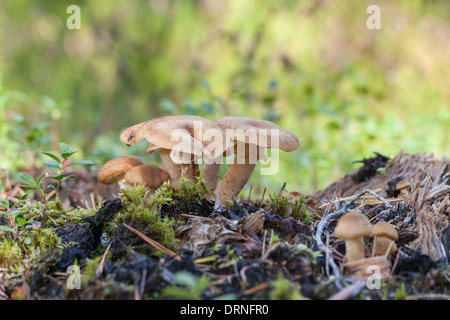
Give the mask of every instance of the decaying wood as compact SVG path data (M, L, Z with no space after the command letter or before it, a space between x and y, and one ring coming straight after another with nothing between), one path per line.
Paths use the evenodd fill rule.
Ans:
M435 158L433 154L429 155L425 154L410 154L400 151L395 157L389 160L383 173L378 173L374 176L364 181L356 183L355 177L360 169L356 169L346 175L341 179L311 196L319 201L326 199L330 200L336 192L342 197L348 197L364 189L376 190L380 188L384 190L386 189L390 180L399 177L412 183L418 182L422 182L429 176L431 183L431 188L435 188L442 183L444 177L450 173L450 160L446 158ZM381 196L386 197L386 194L380 193ZM449 187L442 187L446 189Z

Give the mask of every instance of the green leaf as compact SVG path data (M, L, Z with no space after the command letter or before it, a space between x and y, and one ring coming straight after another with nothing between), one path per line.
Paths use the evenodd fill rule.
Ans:
M44 161L43 164L48 167L51 168L59 169L60 167L60 163L55 161Z
M3 208L9 209L9 201L5 200L0 200L0 206L5 207Z
M61 156L66 160L72 155L77 152L75 147L70 147L66 144L64 143L60 143L61 152Z
M67 165L66 166L66 167L74 165L93 165L94 163L93 161L87 160L82 160L78 161L72 162Z
M60 181L63 182L68 179L76 179L76 176L74 175L70 175L65 177Z
M59 143L61 151L61 153L64 153L69 152L69 148L70 149L68 145L65 143Z
M31 190L38 190L38 187L33 185L20 185L21 188Z
M47 172L48 171L44 171L38 178L36 181L36 184L39 185L40 185L42 179L45 175Z
M13 206L12 205L10 209L12 210L18 206L19 205L25 202L25 200L23 200L16 202Z
M15 230L11 228L6 226L0 225L0 230L7 231L14 233L16 233L16 232Z
M62 173L60 174L50 175L49 177L53 179L58 181L62 181L62 180L64 177L64 173Z
M48 152L42 151L43 154L48 156L49 157L53 159L57 162L61 162L60 161L59 157L52 153Z
M28 194L23 194L25 195L15 195L14 197L19 200L23 200L23 201L27 200L28 196Z
M72 152L62 153L62 158L63 156L64 160L66 160L71 156L77 152L78 151L76 151Z
M24 172L20 172L17 177L18 177L19 180L21 180L26 183L30 185L35 185L36 183L33 177L30 175Z

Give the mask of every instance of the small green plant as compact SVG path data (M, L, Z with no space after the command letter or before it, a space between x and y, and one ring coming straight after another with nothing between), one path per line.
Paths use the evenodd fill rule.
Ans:
M397 300L407 300L407 295L404 283L401 283L400 287L396 289L396 296Z
M307 196L300 193L298 196L293 196L287 195L283 193L269 193L270 200L270 207L272 212L282 216L287 217L291 216L300 221L304 223L309 224L312 220L312 216L306 204L307 202Z
M269 245L272 245L280 241L280 239L279 235L276 234L272 232L269 243Z
M202 299L202 294L208 287L211 281L206 275L196 276L190 272L184 271L180 271L175 274L175 279L174 284L165 287L162 291L162 296L166 298L184 299L191 300L198 300Z
M60 143L60 157L50 152L43 151L42 153L53 159L48 161L44 161L43 164L54 171L48 176L57 181L57 187L51 186L58 191L61 183L69 179L76 179L76 176L72 175L66 175L64 170L70 166L77 165L93 165L93 162L89 160L71 161L70 157L77 152L75 147L70 147L64 143Z
M317 258L321 257L324 254L320 251L314 251L310 248L303 244L299 244L292 247L291 253L293 257L307 256L312 264L317 264Z
M64 143L60 143L60 156L50 152L45 151L41 152L53 160L44 161L43 163L48 169L43 172L36 180L28 173L22 172L18 173L18 178L27 184L22 185L23 188L36 191L40 193L45 203L47 196L45 193L43 179L45 177L51 178L57 182L56 186L52 185L49 186L57 192L59 191L61 183L69 179L76 179L76 175L66 174L66 170L69 166L78 165L91 165L94 163L89 160L71 161L70 157L77 152L75 147L70 147Z
M270 292L270 300L301 300L306 299L302 295L300 291L300 285L297 284L286 278L280 273L275 280L271 281L270 285L272 289Z
M18 206L25 202L25 200L18 201L12 205L10 205L10 202L6 200L0 200L0 206L4 207L6 211L1 213L9 216L11 227L0 225L0 230L11 232L17 235L18 231L18 227L19 228L24 226L31 221L29 221L25 218L23 210L21 210Z

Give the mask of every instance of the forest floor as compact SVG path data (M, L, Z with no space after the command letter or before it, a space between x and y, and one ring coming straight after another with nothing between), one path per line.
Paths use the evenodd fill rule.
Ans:
M371 300L424 299L450 299L450 229L449 225L450 203L450 160L423 154L406 154L401 151L392 159L379 154L361 161L362 165L325 189L311 195L304 195L285 186L258 199L223 204L204 198L207 191L201 180L174 188L166 185L154 194L149 194L146 189L137 187L127 190L101 185L96 181L96 175L85 170L76 170L77 180L67 180L56 197L45 201L37 199L23 206L24 223L19 234L0 230L0 299L208 299L224 298L240 300L259 299L367 299ZM334 228L342 215L354 209L366 215L372 225L384 220L394 226L398 234L397 250L385 258L388 266L380 279L370 276L357 278L347 270L345 262L345 241L334 235ZM20 183L13 181L3 196L13 203L15 194L21 193ZM0 226L12 226L6 208L0 208ZM365 237L366 260L371 262L373 238Z

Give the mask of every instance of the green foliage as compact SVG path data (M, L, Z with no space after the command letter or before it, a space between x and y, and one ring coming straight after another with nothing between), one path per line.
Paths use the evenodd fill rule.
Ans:
M161 294L163 298L182 299L191 300L201 300L203 292L207 289L211 282L211 279L205 275L197 276L189 272L185 271L178 271L175 275L174 283L163 288L162 292Z
M407 293L405 288L405 284L403 283L401 283L398 288L397 288L395 292L396 294L396 299L399 300L407 300Z
M117 226L123 223L131 226L155 241L170 249L176 248L176 240L174 234L174 230L175 220L168 217L161 217L154 205L148 205L152 204L151 195L148 189L143 186L136 186L129 189L125 188L121 190L120 197L123 205L121 210L114 219L114 224L108 224L106 230L110 235L117 231ZM162 252L146 244L147 248L156 255L162 255Z
M58 195L57 195L54 200L46 203L42 203L38 201L33 201L24 205L22 210L26 212L27 219L34 221L39 222L42 228L52 228L62 226L74 222L81 222L82 218L95 214L95 209L87 209L69 208L65 209L62 204Z
M300 291L300 286L294 282L285 278L281 273L277 276L276 280L270 281L270 288L271 286L270 295L270 300L299 300L304 299Z
M195 178L195 180L190 180L183 177L180 180L177 186L172 187L173 190L172 199L178 203L182 209L189 205L193 205L198 204L200 205L205 196L210 192L209 186L204 179L202 174Z
M63 249L62 242L60 237L56 234L54 230L50 228L35 228L37 229L32 229L27 232L24 236L24 241L25 245L29 248L36 248L57 249L60 253Z
M66 175L65 170L69 167L75 165L91 165L94 163L89 160L71 161L70 157L77 152L75 147L70 147L64 143L60 143L60 157L50 152L43 151L42 153L53 160L42 162L48 169L45 171L35 180L30 174L23 172L18 173L17 178L27 184L21 186L22 188L36 191L40 193L44 201L46 201L46 194L44 191L44 185L43 178L47 177L56 181L58 186L50 185L49 186L57 191L59 190L61 183L69 179L76 179L76 176L71 174Z
M16 262L24 257L24 253L18 241L15 241L8 237L4 235L0 235L0 244L1 242L0 251L0 267L8 267L12 264Z
M292 196L288 194L284 191L280 193L269 193L270 202L269 205L271 211L284 217L288 217L291 216L299 220L304 223L309 224L312 220L312 216L306 204L307 202L307 196L300 193L298 196Z
M269 245L272 245L280 241L280 239L279 235L276 234L272 232L269 243Z
M196 180L188 179L182 177L177 185L173 185L168 182L166 182L156 190L154 194L150 199L151 205L166 205L173 204L182 211L188 210L189 207L202 206L202 202L210 191L209 187L202 174L194 179Z
M41 103L35 104L31 102L28 96L20 92L9 90L3 87L1 81L1 69L0 72L0 167L14 173L18 170L25 167L33 166L38 156L39 150L47 146L53 139L51 133L52 125L45 116L30 118L24 116L18 111L25 105L33 104L34 108L41 109Z
M307 256L309 261L310 261L313 265L317 263L317 258L322 256L324 254L320 251L314 251L305 245L303 244L299 244L294 246L293 246L291 250L291 255L294 257Z
M0 226L0 230L11 232L17 234L17 230L24 227L26 225L31 222L25 216L25 211L20 207L26 200L22 200L18 201L12 205L10 205L9 201L4 200L0 200L0 205L6 209L6 212L0 212L2 214L9 216L9 219L13 225L9 226Z
M44 161L43 164L50 169L49 178L53 179L57 181L57 187L53 187L58 190L60 186L60 184L68 179L76 179L75 175L65 175L65 169L71 166L76 165L91 165L95 164L92 161L88 160L71 161L70 157L77 152L75 147L70 147L65 143L60 143L60 157L50 152L41 152L45 155L53 159L49 161Z

